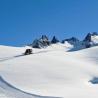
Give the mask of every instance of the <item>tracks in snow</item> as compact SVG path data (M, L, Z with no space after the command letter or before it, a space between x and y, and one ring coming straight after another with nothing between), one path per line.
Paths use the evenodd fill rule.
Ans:
M58 97L44 96L37 95L28 93L23 91L19 89L18 89L7 82L0 76L0 98L60 98Z

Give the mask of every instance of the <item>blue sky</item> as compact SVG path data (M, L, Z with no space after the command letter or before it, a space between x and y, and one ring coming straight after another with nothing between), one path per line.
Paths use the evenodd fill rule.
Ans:
M42 34L46 34L47 35L51 38L54 35L56 35L60 40L66 38L72 37L73 36L83 39L85 35L89 32L93 32L94 31L98 32L98 0L0 0L0 44L7 45L19 46L30 43L36 38L39 38Z

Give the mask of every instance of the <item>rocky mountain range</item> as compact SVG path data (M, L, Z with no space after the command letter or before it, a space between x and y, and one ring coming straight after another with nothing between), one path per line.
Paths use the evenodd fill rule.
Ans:
M31 47L36 48L44 48L52 44L60 43L65 44L66 44L66 42L73 46L74 47L70 49L73 50L79 50L92 47L93 46L94 46L98 45L98 33L96 32L90 32L92 33L88 33L85 38L81 41L75 37L70 37L72 38L65 39L61 41L60 41L55 37L57 36L53 36L52 40L48 40L50 39L45 35L42 35L42 37L38 39L35 39L32 44L30 44Z

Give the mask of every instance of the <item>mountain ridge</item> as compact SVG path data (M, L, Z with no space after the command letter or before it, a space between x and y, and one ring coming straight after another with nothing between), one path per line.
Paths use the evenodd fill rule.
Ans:
M90 32L92 33L88 33L84 39L80 41L80 40L75 37L70 37L72 38L65 39L61 41L55 36L53 36L52 40L48 40L50 39L45 35L42 35L42 37L38 39L35 39L32 44L28 45L34 48L45 48L53 44L60 43L65 44L66 42L73 46L73 48L69 51L74 50L72 51L77 50L79 50L92 47L98 45L98 41L97 36L98 38L98 33L96 32Z

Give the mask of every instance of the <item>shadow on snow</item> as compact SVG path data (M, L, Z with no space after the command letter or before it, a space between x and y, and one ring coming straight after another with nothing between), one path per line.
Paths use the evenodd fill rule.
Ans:
M21 98L62 98L60 97L44 96L38 95L28 93L17 88L13 86L7 82L0 76L0 89L1 91L0 92L4 91L3 92L4 94L9 96L10 94L10 97Z

